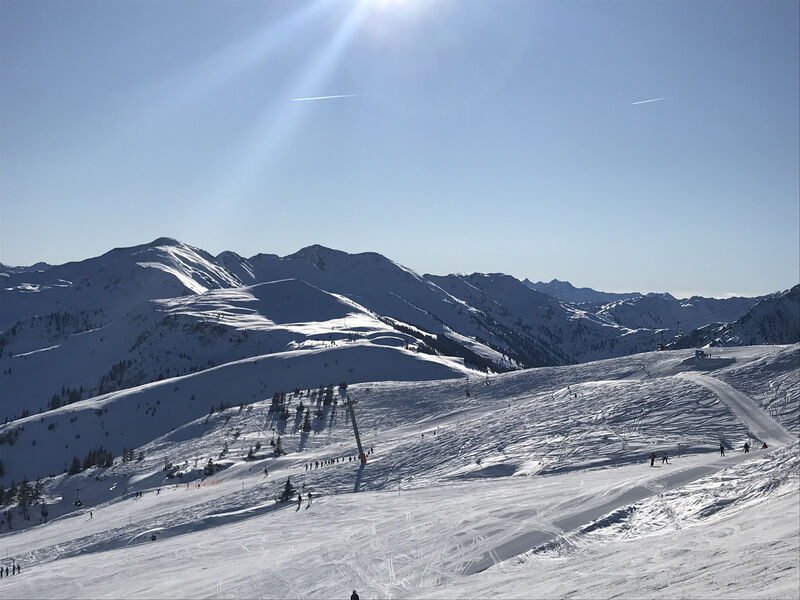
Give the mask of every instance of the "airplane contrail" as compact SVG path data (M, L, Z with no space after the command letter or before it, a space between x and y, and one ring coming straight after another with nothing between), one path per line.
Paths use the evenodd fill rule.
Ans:
M635 105L636 105L655 102L665 100L669 98L667 97L662 97L660 98L656 98L639 101L633 102L630 104Z
M309 101L322 100L342 98L356 97L356 94L344 94L340 95L334 95L314 97L296 98L289 99L294 102Z

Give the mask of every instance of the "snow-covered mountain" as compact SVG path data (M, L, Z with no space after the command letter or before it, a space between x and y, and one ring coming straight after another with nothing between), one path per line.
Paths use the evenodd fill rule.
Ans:
M639 328L680 330L686 332L713 322L731 322L737 320L764 298L763 297L749 298L737 297L725 299L706 298L696 296L686 299L677 299L669 294L651 294L614 302L605 305L595 312L599 315L605 317L623 326L635 329Z
M606 303L638 297L642 295L640 292L621 293L612 293L599 291L586 287L577 288L567 281L561 281L557 279L553 279L549 282L533 282L526 278L522 283L531 289L551 296L559 300L564 302L580 304L583 303Z
M669 347L682 348L712 346L736 346L766 344L788 344L800 342L800 284L784 292L768 297L759 302L738 319L729 323L713 323L698 328L676 342Z
M662 590L703 597L718 589L722 556L728 590L744 596L754 591L738 577L744 567L765 574L758 590L777 597L800 582L797 567L785 568L797 553L797 435L800 430L800 344L719 348L706 360L688 350L645 352L689 322L736 313L749 299L728 303L650 295L598 305L563 302L505 274L422 276L376 253L350 254L314 245L286 257L262 254L247 258L226 251L217 256L164 237L143 246L117 249L94 259L32 271L5 270L0 299L0 454L0 567L21 564L23 572L1 580L2 597L142 596L333 597L355 587L365 596L481 596L491 587L510 597L528 597L551 558L601 574L592 594L634 595ZM799 287L760 302L725 329L726 341L797 341ZM605 565L638 560L644 544L681 573L681 585L643 588L606 575ZM546 585L560 595L578 595L568 568ZM366 464L359 459L346 399L354 400ZM698 538L715 540L683 557L668 550ZM303 493L307 508L278 500ZM742 559L739 549L745 541L755 551ZM774 526L753 528L767 514ZM754 453L730 452L748 442ZM712 459L721 445L730 455Z
M635 330L621 326L608 319L577 307L559 302L551 296L532 290L513 277L503 274L471 274L473 275L425 276L454 296L480 311L497 332L503 352L523 366L539 366L572 363L650 350L656 346L656 332L652 330Z
M599 306L564 303L504 274L422 276L376 253L351 254L314 245L285 257L260 253L248 259L227 251L215 256L167 237L148 244L113 250L99 257L40 270L8 271L0 297L0 419L13 418L102 394L253 357L360 341L441 357L452 357L469 368L498 371L537 366L567 364L646 351L675 339L678 329L739 316L758 299L719 300L699 298L679 301L667 295L648 295Z
M26 271L11 273L3 282L3 288L0 292L0 330L5 330L17 321L58 312L72 313L100 309L112 318L123 314L132 307L144 301L201 293L213 288L241 286L242 282L217 263L213 256L204 251L169 238L160 238L151 243L129 248L117 248L98 257L51 267L43 271Z

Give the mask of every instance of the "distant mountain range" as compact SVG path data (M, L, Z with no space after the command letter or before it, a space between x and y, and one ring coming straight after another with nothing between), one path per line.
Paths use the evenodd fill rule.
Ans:
M787 291L769 296L764 299L738 319L728 323L714 323L701 326L669 346L674 349L708 346L737 346L763 344L792 344L800 341L800 284Z
M550 295L564 302L575 303L605 303L639 297L643 295L639 292L621 293L611 293L599 291L585 287L577 288L567 281L561 281L555 278L549 282L539 282L533 283L527 278L522 282L531 289Z
M757 298L712 299L696 297L679 301L668 294L607 294L557 281L536 285L501 273L439 276L420 275L377 253L350 254L314 244L286 257L263 253L247 258L226 250L217 256L170 238L160 238L148 244L112 250L96 258L53 266L42 263L27 268L0 267L0 419L177 376L197 373L255 357L267 364L309 365L263 384L265 394L281 386L315 386L334 382L375 380L375 371L396 379L460 376L469 371L502 371L532 367L570 364L652 350L661 345L788 343L800 341L797 291Z
M5 265L0 262L0 278L9 274L44 271L53 266L43 262L37 262L36 264L29 266L20 266L14 267Z

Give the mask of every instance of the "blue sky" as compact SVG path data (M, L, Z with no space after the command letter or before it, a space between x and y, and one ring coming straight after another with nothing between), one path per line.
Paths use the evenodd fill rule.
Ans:
M229 249L246 256L259 252L287 254L314 242L351 252L377 251L422 273L500 271L535 280L557 278L608 291L669 291L678 295L760 294L788 287L800 281L800 158L798 2L786 1L561 2L465 0L82 1L1 0L0 5L0 261L10 265L77 260L167 235L216 253ZM350 97L298 102L291 99L330 95Z

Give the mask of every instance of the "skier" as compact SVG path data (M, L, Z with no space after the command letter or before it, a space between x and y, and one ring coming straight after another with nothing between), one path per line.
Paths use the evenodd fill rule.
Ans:
M264 471L265 477L269 476L268 475L268 468L266 467L265 466Z
M359 596L356 591L354 589L351 595L350 600L360 600Z
M667 453L665 452L662 457L662 464L669 464Z
M764 442L761 448L762 449L767 449L768 447L766 442Z
M93 517L93 514L91 510L90 512L90 519L94 518Z
M724 446L721 442L720 447L720 455L725 457Z
M744 453L749 453L750 446L748 442L747 441L744 445Z
M310 507L312 503L312 493L310 492L308 492L308 501L307 508L311 508Z
M299 493L298 496L298 505L296 510L299 510L300 506L301 508L302 501L302 497Z
M649 457L650 461L650 466L653 467L654 467L654 462L656 458L656 454L655 453L651 453Z

